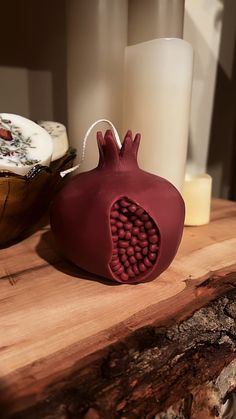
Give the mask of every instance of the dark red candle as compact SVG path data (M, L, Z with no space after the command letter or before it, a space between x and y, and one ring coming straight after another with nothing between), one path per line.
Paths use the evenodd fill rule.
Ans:
M96 133L100 156L98 167L88 172L79 174L70 179L54 200L51 209L51 226L56 239L65 257L80 267L94 274L108 278L114 281L129 283L135 283L149 281L155 278L169 266L177 251L182 236L185 212L183 199L174 186L165 179L141 170L137 163L137 154L140 141L140 134L136 135L134 141L130 130L126 135L121 149L119 149L110 130L103 136L101 132Z

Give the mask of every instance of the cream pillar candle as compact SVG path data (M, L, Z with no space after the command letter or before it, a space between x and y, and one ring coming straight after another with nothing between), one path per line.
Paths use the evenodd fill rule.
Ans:
M142 138L139 156L139 163L142 168L169 180L181 191L183 185L187 150L190 105L193 63L193 51L191 45L186 41L175 38L161 38L127 47L126 49L125 66L124 113L124 122L123 127L125 131L129 128L142 134Z
M212 179L210 175L207 174L193 175L186 174L183 191L183 196L185 203L186 208L185 225L199 226L200 225L207 224L210 220L211 193L212 185Z
M68 124L69 136L71 144L78 149L78 158L82 150L82 140L89 126L96 120L104 118L111 120L117 128L121 128L122 120L123 76L125 47L127 43L127 0L100 0L88 1L68 0L66 4L67 8L67 74L68 96ZM80 170L84 171L96 166L98 161L98 154L96 142L92 133L93 139L88 141L86 151L86 158Z
M38 164L49 167L53 151L53 145L51 136L41 127L34 122L18 115L13 114L1 113L0 116L0 171L10 171L20 175L26 175L34 166Z

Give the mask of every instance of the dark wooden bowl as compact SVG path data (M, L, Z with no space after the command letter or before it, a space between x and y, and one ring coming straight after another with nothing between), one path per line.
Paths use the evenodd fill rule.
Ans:
M4 247L23 238L35 230L41 219L47 213L51 201L55 194L66 181L60 176L60 172L72 167L77 152L73 149L69 149L67 153L61 158L51 163L50 167L37 165L25 176L22 176L9 171L0 171L0 247Z

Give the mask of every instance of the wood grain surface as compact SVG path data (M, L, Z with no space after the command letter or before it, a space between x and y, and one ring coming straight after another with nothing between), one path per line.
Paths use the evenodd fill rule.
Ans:
M49 227L45 228L23 241L10 247L0 250L0 405L6 416L30 407L47 398L55 387L60 388L67 385L71 375L79 371L82 375L100 359L106 357L111 347L145 328L154 325L159 327L184 320L201 307L232 289L236 283L236 203L214 199L212 207L212 216L210 225L198 227L186 227L181 245L176 257L169 269L153 282L136 285L120 285L112 284L101 278L96 278L64 261L56 249ZM209 280L213 280L213 285L208 287Z

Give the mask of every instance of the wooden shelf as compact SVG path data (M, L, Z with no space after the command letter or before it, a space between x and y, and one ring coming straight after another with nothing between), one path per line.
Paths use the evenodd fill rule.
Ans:
M196 408L192 396L195 390L215 379L234 358L233 328L225 325L233 321L233 309L236 281L236 203L214 199L212 207L212 222L207 226L185 228L182 243L176 258L168 270L153 282L137 285L114 285L81 271L64 261L54 249L53 239L49 227L45 228L20 243L0 251L0 404L3 417L28 418L103 418L148 418L183 400L192 413ZM226 298L224 307L226 319L220 318L217 313L223 313L222 298ZM199 413L198 418L208 418Z

